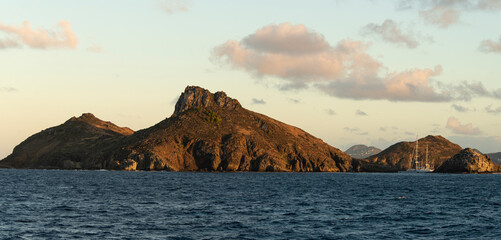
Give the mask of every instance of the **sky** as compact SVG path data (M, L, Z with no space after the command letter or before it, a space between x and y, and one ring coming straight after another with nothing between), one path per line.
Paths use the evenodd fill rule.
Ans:
M48 1L26 0L7 1L0 3L0 150L0 160L10 154L15 146L30 136L44 129L61 124L73 116L89 112L101 119L136 130L147 128L172 115L177 98L187 85L201 86L213 92L222 91L235 98L246 108L302 129L343 151L355 144L372 145L383 149L399 141L411 141L427 135L441 135L462 146L476 148L485 153L501 152L501 6L501 0L371 0L261 1L203 0L54 0Z

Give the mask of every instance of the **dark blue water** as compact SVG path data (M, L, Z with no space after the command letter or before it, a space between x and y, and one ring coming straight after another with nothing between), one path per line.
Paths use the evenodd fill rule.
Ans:
M0 239L7 239L252 239L496 239L501 238L501 175L382 174L314 173L195 173L27 170L0 170Z

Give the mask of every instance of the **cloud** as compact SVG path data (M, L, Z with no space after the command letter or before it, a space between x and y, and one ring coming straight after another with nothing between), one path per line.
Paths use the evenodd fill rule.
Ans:
M349 127L344 127L343 129L346 131L353 133L356 132L360 132L360 129L356 127L351 128Z
M283 23L278 25L268 25L258 30L240 41L230 40L214 48L211 57L214 62L228 65L234 68L246 71L256 78L276 77L282 80L279 89L284 90L315 88L333 97L353 99L372 99L396 101L407 101L440 102L456 100L468 100L482 93L479 90L485 90L482 85L464 82L458 85L452 85L442 84L433 78L441 74L443 68L439 65L432 69L410 69L400 72L390 72L382 76L381 72L386 69L382 64L367 53L369 45L363 42L346 39L340 41L334 45L329 44L322 35L313 31L300 24Z
M498 107L494 109L493 110L492 105L488 105L490 106L485 107L485 111L488 113L493 114L497 114L501 113L501 107Z
M101 46L97 44L93 44L93 45L87 48L88 51L96 53L101 53L103 50Z
M349 127L344 127L344 130L354 134L357 135L364 136L368 135L368 134L367 130L366 132L362 132L359 128L355 127L351 128Z
M364 112L359 109L357 109L355 113L356 115L363 116L368 116L368 114Z
M267 102L262 99L259 99L253 98L252 100L252 104L256 104L261 105L267 104L265 103Z
M290 98L288 98L289 101L295 104L298 104L302 101L300 99Z
M330 109L326 109L326 113L329 115L334 116L332 115L337 115L337 114L334 110Z
M178 12L184 12L189 10L190 4L191 1L187 0L160 0L162 1L158 1L158 3L161 9L163 9L166 13L170 14L174 14Z
M480 0L479 2L478 0L477 8L483 10L490 11L501 10L501 0Z
M463 106L455 104L453 104L450 106L456 110L456 111L461 112L468 112L469 110L469 109Z
M380 25L372 23L365 26L362 30L364 35L375 35L379 37L383 40L387 42L396 44L401 46L405 46L409 48L416 48L419 44L416 38L413 34L409 33L405 34L402 31L393 20L387 19Z
M501 36L498 41L487 40L483 40L480 44L479 49L480 51L490 53L501 53Z
M455 23L459 20L460 16L460 11L448 6L440 6L438 5L426 10L420 11L420 15L426 22L437 25L441 28L448 28L451 24Z
M492 94L494 98L498 98L501 99L501 87L500 89L494 90L492 93Z
M17 92L18 90L18 89L10 87L0 87L0 92Z
M387 128L385 127L380 127L379 130L383 132L386 132L387 130Z
M407 131L405 131L404 134L408 136L414 136L415 134L415 133Z
M459 22L463 14L468 11L487 11L492 12L501 10L501 0L424 0L420 1L408 0L402 0L397 4L397 9L404 10L412 9L417 6L420 9L419 14L426 22L437 26L444 29L449 27Z
M458 134L469 135L479 135L481 132L479 128L474 128L472 124L473 123L470 123L463 125L454 117L450 117L447 122L446 127L446 128L451 129L454 133Z
M19 47L26 45L32 48L44 49L51 48L67 48L76 49L78 43L78 39L75 33L72 31L70 22L63 20L58 23L59 31L49 30L41 28L33 29L29 21L23 22L21 26L5 25L0 22L0 32L3 32L8 38L4 39L0 39L0 48L8 48Z
M330 45L326 41L323 35L310 31L303 25L293 25L289 23L283 23L279 25L268 25L256 31L255 33L248 36L242 40L242 43L252 49L261 52L263 52L292 55L308 55L314 53L324 52L330 48Z

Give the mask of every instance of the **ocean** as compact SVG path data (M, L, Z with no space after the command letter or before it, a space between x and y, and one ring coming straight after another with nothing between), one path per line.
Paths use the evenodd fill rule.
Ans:
M501 239L501 175L475 175L379 173L250 173L132 172L109 171L22 170L0 169L0 239Z

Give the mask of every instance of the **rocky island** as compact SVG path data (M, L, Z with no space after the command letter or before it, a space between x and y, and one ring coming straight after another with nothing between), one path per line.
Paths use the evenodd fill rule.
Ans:
M379 153L362 160L358 160L358 167L360 171L369 172L391 172L406 171L412 167L411 161L412 155L415 150L416 142L400 142L391 146ZM418 139L419 143L418 152L422 154L418 156L419 161L423 161L425 157L426 148L428 148L428 162L432 168L438 168L444 162L462 150L460 146L451 142L442 136L436 136L430 135L420 139Z
M359 145L355 145L347 149L345 152L354 158L360 159L364 159L381 152L381 149L371 146L370 147L362 144L357 144Z
M188 86L177 102L172 116L149 128L134 133L131 129L118 127L111 123L102 121L90 114L85 114L78 118L72 118L63 124L43 131L32 136L15 148L12 154L0 162L4 167L25 168L94 169L135 170L202 171L313 171L340 172L352 171L352 158L347 154L300 129L243 108L238 101L229 97L223 92L212 93L203 88Z
M399 142L380 152L379 149L361 146L354 146L348 150L355 158L298 128L281 122L261 114L243 108L237 100L229 97L223 92L212 93L200 87L188 86L178 99L174 113L169 117L153 126L136 132L99 119L90 113L86 113L79 117L72 117L61 125L49 128L33 135L15 147L12 153L0 162L0 167L8 168L57 169L81 169L138 170L195 171L242 171L321 172L388 172L407 171L411 166L411 156L415 142ZM482 154L475 155L442 137L430 135L419 140L419 152L423 153L427 147L429 164L440 172L497 172L500 168Z
M488 155L484 155L470 148L466 148L454 156L443 163L435 172L442 173L496 173L501 172L501 166L496 164L490 159Z

